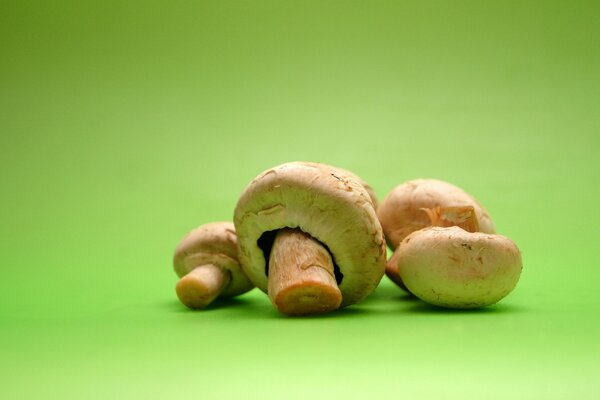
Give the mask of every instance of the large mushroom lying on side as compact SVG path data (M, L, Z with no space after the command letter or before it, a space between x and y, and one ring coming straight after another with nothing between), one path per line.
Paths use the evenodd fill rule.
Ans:
M181 302L188 307L194 309L204 308L218 297L232 297L249 291L253 286L244 273L239 264L237 254L237 238L233 224L229 222L217 222L202 225L188 233L177 246L173 260L174 269L180 279L176 286L176 293Z
M386 196L377 210L378 217L380 221L389 247L394 251L402 241L406 237L413 232L431 226L459 226L470 232L495 233L495 228L490 216L483 206L473 197L460 188L447 182L434 179L416 179L402 184L396 187ZM398 273L394 255L386 265L386 275L401 288L407 289Z
M259 288L265 292L279 311L289 315L304 315L330 311L359 302L375 289L383 275L385 267L385 240L370 195L356 177L346 171L323 164L300 162L291 162L269 169L253 180L243 192L235 209L234 222L239 238L240 262L250 280Z
M468 232L457 226L451 227L431 227L416 231L405 238L396 252L395 263L404 284L416 296L427 303L448 308L475 308L487 306L496 303L510 293L518 282L522 269L521 253L515 244L506 236L476 232Z

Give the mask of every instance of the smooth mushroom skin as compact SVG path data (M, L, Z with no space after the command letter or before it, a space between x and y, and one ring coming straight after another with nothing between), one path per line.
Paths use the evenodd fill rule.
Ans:
M200 285L212 288L219 287L218 297L230 297L242 294L250 290L254 287L243 271L238 261L237 246L237 238L234 226L231 222L215 222L202 225L188 233L181 241L176 248L173 260L174 269L178 276L182 279L178 285L177 292L182 302L191 308L200 308L204 304L213 300L211 299L201 300L194 291L194 283L190 280L197 279L196 286ZM213 276L222 271L224 276ZM203 283L199 281L205 279Z
M422 300L433 305L450 308L475 308L487 306L496 303L510 293L518 282L522 269L522 260L520 251L510 239L504 236L477 232L468 232L458 227L431 227L414 232L405 238L398 248L395 260L399 274L409 291Z
M351 176L339 169L324 164L301 162L290 162L267 170L254 179L243 192L235 209L234 220L239 239L239 255L241 264L249 278L257 287L266 293L268 288L267 264L263 250L259 246L259 240L265 233L287 228L298 228L326 246L341 274L341 281L337 283L343 297L341 307L359 302L374 290L384 274L386 248L382 230L376 215L373 202L364 186Z
M495 233L495 228L492 220L486 209L473 197L460 188L447 182L435 179L416 179L404 183L394 188L384 199L377 209L377 213L383 229L388 246L393 250L411 233L432 225L430 214L425 210L434 210L440 208L472 207L477 218L477 231L488 233ZM391 258L386 267L386 275L401 288L407 289L398 273L395 261Z

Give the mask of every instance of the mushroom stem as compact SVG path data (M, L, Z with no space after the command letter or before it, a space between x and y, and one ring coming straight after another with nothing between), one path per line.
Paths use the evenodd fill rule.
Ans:
M212 264L206 264L197 267L181 278L176 286L176 292L181 302L191 309L200 309L205 307L212 302L229 283L231 279L230 273Z
M269 265L268 295L273 303L281 313L289 315L303 315L327 312L339 308L342 300L342 296L335 279L333 261L327 249L311 236L298 229L282 229L277 234L274 240L270 254Z
M397 263L397 259L400 253L399 250L401 245L399 245L396 250L390 258L386 264L386 273L389 278L397 285L402 289L410 293L403 282L400 276Z
M420 209L426 212L430 220L432 226L445 227L458 226L468 232L475 232L479 231L479 225L477 215L473 206L454 206L442 207L438 206L434 208L422 208Z

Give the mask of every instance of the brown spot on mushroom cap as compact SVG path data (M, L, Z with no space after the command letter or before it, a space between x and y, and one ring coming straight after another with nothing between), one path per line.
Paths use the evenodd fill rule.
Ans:
M254 287L243 271L238 261L236 232L234 225L230 222L215 222L202 225L189 232L181 241L177 247L173 259L174 270L179 277L183 277L195 268L202 265L211 264L231 272L231 281L221 292L220 296L235 296L246 292Z
M350 174L340 169L323 164L302 162L291 162L272 168L256 177L241 195L234 213L234 221L239 237L240 261L250 280L263 291L267 292L267 279L265 255L257 243L263 234L285 228L299 228L310 235L328 248L343 277L338 286L343 295L342 306L346 306L360 301L374 290L383 275L385 267L385 243L382 230L374 209L373 200L363 185Z

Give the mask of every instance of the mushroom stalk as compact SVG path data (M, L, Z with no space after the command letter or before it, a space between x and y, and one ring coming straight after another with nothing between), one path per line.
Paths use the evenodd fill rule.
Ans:
M331 311L339 308L342 300L342 295L336 283L332 258L326 248L319 242L307 234L298 229L282 229L277 233L272 246L269 263L268 294L271 300L280 312L289 315L304 315Z
M438 206L433 208L421 208L428 216L432 226L445 227L458 226L468 232L476 232L480 230L477 215L473 206L454 206L442 207Z
M230 273L215 265L211 264L205 264L197 267L181 278L176 286L176 291L180 301L188 307L194 309L198 309L203 308L212 302L229 283L231 279Z

